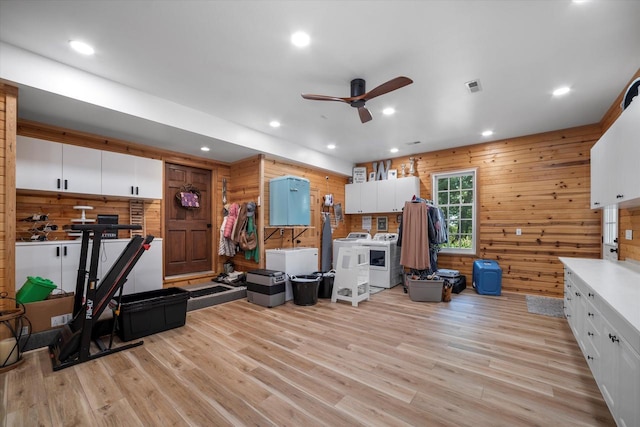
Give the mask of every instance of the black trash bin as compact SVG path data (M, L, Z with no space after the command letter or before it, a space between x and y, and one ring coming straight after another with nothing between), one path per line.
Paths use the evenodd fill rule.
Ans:
M335 275L335 271L333 270L327 272L316 272L312 274L322 276L322 280L319 283L318 298L329 299L332 297L332 293Z
M296 305L307 306L314 305L317 303L318 297L319 284L322 279L322 276L316 275L302 275L298 276L291 276L290 278L293 294L293 300Z

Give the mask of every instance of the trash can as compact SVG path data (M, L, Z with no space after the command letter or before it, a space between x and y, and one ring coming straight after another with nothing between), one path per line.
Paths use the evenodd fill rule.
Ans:
M16 298L17 302L24 304L45 300L49 295L57 286L50 280L45 278L28 276L27 280L17 293Z
M318 296L319 298L328 299L332 297L332 293L335 276L335 270L331 270L327 272L316 272L312 274L322 277L322 279L319 283Z
M290 279L292 287L294 304L298 305L305 306L315 305L317 303L318 297L319 284L323 277L318 275L301 275L299 276L291 276Z

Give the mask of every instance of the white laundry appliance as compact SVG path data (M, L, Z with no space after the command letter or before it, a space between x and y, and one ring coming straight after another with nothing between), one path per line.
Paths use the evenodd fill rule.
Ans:
M289 276L296 275L309 275L318 271L318 248L299 247L301 248L294 248L272 249L265 250L266 258L266 269L284 272ZM285 301L293 300L293 294L290 280L288 278L285 285Z
M376 233L373 238L369 240L365 239L357 241L357 245L369 248L369 256L370 267L369 280L370 286L386 288L390 288L403 282L403 270L400 264L400 249L397 245L398 233Z
M339 249L343 247L350 247L356 245L358 241L363 240L371 240L371 235L367 232L351 232L344 238L337 238L333 240L333 252L332 265L334 269L336 269L339 255Z

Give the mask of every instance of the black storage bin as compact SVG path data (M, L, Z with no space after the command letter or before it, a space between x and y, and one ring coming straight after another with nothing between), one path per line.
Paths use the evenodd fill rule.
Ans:
M459 276L454 278L444 278L445 282L447 282L452 285L452 292L457 294L463 291L466 287L466 278L463 274Z
M184 326L186 322L187 302L189 298L189 291L176 287L127 295L123 295L121 301L120 315L117 317L118 335L123 341L128 341L178 327Z
M318 298L318 294L319 284L322 279L322 276L316 275L302 275L298 276L291 276L290 278L293 294L293 299L295 304L305 306L316 305Z
M319 283L318 296L319 298L328 299L332 298L332 293L335 275L335 273L332 269L330 272L316 272L312 274L322 276L322 280Z

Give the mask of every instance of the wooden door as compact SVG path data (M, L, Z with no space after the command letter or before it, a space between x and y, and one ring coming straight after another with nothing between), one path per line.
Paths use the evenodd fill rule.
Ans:
M211 171L190 167L167 163L165 163L165 206L166 230L164 242L165 252L165 275L169 276L207 271L212 271L212 210L211 187ZM176 195L180 193L182 187L189 184L200 192L199 208L183 208Z

